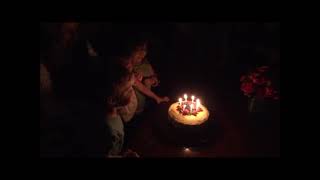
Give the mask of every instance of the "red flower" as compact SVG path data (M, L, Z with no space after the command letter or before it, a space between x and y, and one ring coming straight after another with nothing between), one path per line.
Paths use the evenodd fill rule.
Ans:
M266 87L265 90L265 95L266 97L270 97L274 95L275 93L275 91L270 87Z
M251 80L255 80L258 76L258 74L256 73L251 73L253 74L249 75L249 77Z
M261 66L263 67L258 67L258 68L247 75L245 75L241 76L240 81L242 82L241 87L241 89L244 93L244 95L249 96L254 96L258 98L266 98L279 99L277 92L273 89L272 82L266 77L269 77L265 73L270 68L267 66Z
M242 83L241 88L242 91L244 91L244 93L248 95L248 94L252 93L254 89L253 88L253 84L248 82L244 83Z
M256 84L258 80L257 78L252 78L252 82Z

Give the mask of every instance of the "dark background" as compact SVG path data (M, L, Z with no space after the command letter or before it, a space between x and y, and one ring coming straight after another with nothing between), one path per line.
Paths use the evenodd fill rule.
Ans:
M268 65L273 67L273 71L276 77L275 80L279 89L280 61L280 23L274 22L269 23L241 22L228 22L226 23L219 22L215 23L182 23L156 24L152 27L154 30L153 37L149 52L149 59L161 76L161 89L166 91L175 100L184 93L191 92L203 97L202 100L213 99L216 93L220 90L225 93L229 92L240 98L241 96L239 79L241 75L245 73L252 68L263 65Z

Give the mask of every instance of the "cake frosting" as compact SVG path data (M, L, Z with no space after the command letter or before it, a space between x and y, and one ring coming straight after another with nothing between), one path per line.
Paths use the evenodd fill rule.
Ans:
M199 125L207 121L209 117L209 112L207 108L201 104L200 104L199 108L202 110L194 114L187 114L187 115L182 113L178 110L179 108L179 102L175 102L177 103L172 104L169 109L168 112L169 118L174 120L178 122L179 123L186 125Z

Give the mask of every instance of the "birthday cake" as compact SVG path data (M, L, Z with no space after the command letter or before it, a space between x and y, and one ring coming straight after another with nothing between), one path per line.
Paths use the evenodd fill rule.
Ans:
M184 102L180 97L179 102L177 102L172 104L169 108L168 113L169 119L170 119L180 124L184 125L188 125L195 126L200 125L207 121L209 117L209 112L207 108L203 105L201 104L199 99L198 98L195 102L194 100L194 96L192 96L192 101L188 100L187 96L185 94L185 98Z

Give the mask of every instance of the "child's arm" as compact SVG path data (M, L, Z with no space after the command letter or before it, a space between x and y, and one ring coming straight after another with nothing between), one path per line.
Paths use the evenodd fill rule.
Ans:
M149 97L155 99L158 104L162 102L168 102L169 100L169 98L167 97L160 97L153 92L140 82L141 81L136 80L134 84L135 87L141 92Z

